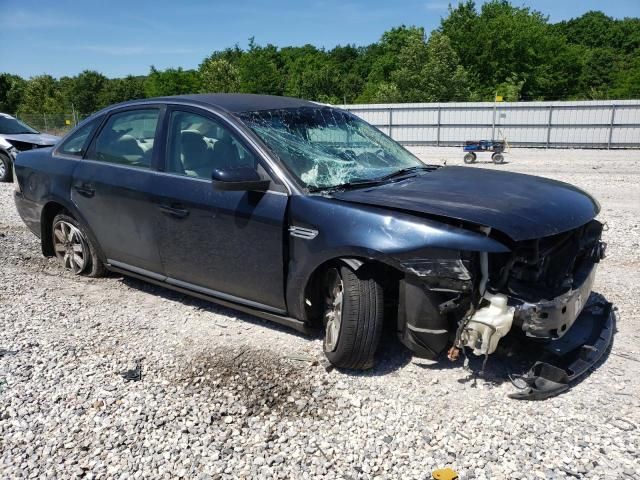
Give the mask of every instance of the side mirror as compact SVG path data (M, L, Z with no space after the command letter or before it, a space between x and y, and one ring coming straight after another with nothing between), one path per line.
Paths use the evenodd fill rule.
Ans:
M225 191L264 191L268 190L270 184L270 180L262 179L256 170L250 167L239 167L231 169L215 169L212 174L212 184L214 189Z

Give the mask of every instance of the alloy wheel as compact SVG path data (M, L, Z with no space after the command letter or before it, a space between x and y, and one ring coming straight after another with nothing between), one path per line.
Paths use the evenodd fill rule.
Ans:
M331 352L336 349L339 337L342 320L342 310L344 290L344 285L341 277L337 269L330 269L327 273L325 285L326 290L325 295L325 312L324 316L325 330L325 350Z
M5 163L1 157L0 159L0 179L4 179L7 174L7 167L5 164Z
M70 270L77 275L81 273L87 266L89 255L87 244L80 230L75 226L68 222L60 220L54 224L53 232L54 250L57 258L60 260L64 267Z

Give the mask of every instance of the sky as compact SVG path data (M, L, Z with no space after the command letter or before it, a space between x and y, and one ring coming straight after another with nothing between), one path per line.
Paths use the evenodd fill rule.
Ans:
M401 24L423 26L428 33L439 25L441 17L446 16L448 4L446 0L238 0L231 1L97 0L0 0L0 72L8 72L27 77L47 73L57 77L76 74L86 69L96 70L110 77L147 74L151 65L161 69L172 67L194 68L211 52L238 45L245 48L252 35L259 45L270 43L280 46L312 44L316 46L330 48L339 44L367 45L378 40L384 31ZM600 10L615 18L640 17L640 0L512 0L513 5L526 6L544 13L554 22L579 16L590 10Z

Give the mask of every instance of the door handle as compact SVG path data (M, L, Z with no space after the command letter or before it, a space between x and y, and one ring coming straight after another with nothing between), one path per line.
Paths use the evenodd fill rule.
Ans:
M189 210L185 209L182 205L173 205L161 204L159 207L162 213L178 218L186 218L189 214Z
M90 198L94 196L95 194L95 189L93 185L88 183L84 183L82 184L74 185L74 189L80 194L86 197Z

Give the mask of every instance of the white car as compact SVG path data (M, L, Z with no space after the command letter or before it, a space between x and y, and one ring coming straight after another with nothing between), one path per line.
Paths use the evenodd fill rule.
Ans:
M59 141L60 137L41 133L19 120L5 113L0 113L0 182L12 181L12 166L16 155L20 151L53 146Z

